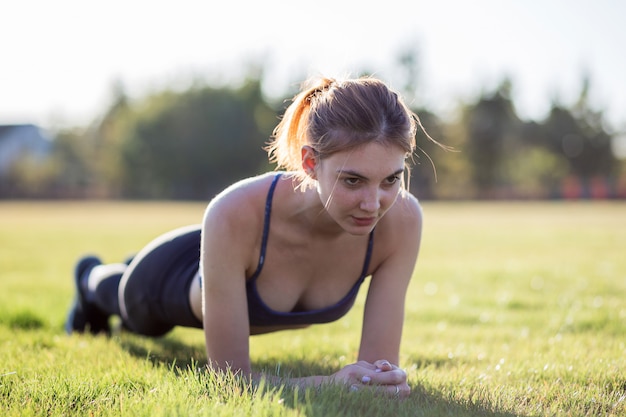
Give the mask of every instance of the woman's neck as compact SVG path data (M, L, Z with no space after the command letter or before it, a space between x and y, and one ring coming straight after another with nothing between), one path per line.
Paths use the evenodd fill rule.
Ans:
M304 233L328 239L335 239L348 233L337 224L335 220L330 217L316 189L311 187L304 188L298 188L299 180L294 179L293 182L294 187L290 188L287 194L289 202L287 205L290 214L286 216L296 223L296 227Z

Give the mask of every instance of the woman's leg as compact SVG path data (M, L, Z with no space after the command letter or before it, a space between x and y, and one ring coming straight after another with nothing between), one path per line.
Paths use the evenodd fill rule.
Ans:
M75 276L77 291L77 300L71 310L66 325L67 333L84 332L87 328L91 333L110 332L107 319L112 315L120 315L125 327L137 333L153 336L163 335L177 325L196 327L202 327L202 323L195 317L189 304L189 288L199 268L200 234L200 226L192 226L178 229L161 236L150 243L132 259L129 264L114 264L102 265L99 259L92 256L81 259L76 267Z
M85 256L79 260L74 271L74 279L76 290L75 300L70 310L65 326L66 332L71 333L76 332L81 333L88 331L93 334L110 332L108 320L110 315L119 314L119 306L117 300L118 285L126 266L125 264L102 265L100 259L94 256Z
M135 256L124 273L119 285L119 308L124 325L136 333L152 336L159 336L165 334L175 326L181 326L202 328L202 324L193 314L189 301L189 288L199 268L200 250L200 226L195 225L177 229L154 240Z

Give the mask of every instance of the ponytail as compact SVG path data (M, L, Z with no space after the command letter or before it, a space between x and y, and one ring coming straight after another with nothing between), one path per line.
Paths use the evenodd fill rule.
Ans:
M323 78L314 83L309 80L305 87L309 86L294 97L291 103L286 110L282 119L273 132L272 139L266 149L268 153L270 162L276 162L279 168L284 168L291 171L299 171L301 168L301 150L304 145L309 145L307 135L309 124L309 114L311 107L311 102L317 98L321 93L329 89L335 81L329 78Z

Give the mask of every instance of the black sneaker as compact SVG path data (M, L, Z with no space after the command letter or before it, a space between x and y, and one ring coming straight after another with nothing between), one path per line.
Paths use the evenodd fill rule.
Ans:
M86 256L79 260L75 268L74 275L76 294L74 302L69 312L65 325L65 329L68 334L77 333L83 333L88 329L91 334L96 334L103 333L110 334L110 330L108 320L108 316L100 311L95 305L87 300L81 282L83 277L91 271L96 266L101 264L101 260L94 256Z

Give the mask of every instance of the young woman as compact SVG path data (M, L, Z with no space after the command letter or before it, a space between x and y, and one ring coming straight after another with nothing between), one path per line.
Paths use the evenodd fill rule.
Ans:
M287 109L268 146L269 157L284 171L265 174L233 184L209 203L201 225L179 229L163 235L146 246L128 263L103 265L97 257L89 256L80 260L75 269L77 296L66 323L67 332L109 332L108 317L119 314L125 327L137 333L152 336L163 335L177 325L204 328L209 365L218 370L230 369L247 377L277 379L252 372L249 354L249 336L338 320L352 307L360 286L368 275L371 279L365 306L358 360L330 375L275 381L310 386L336 382L358 390L366 385L402 398L410 394L406 373L398 366L406 290L416 265L422 227L422 213L417 200L405 189L406 162L415 149L415 133L420 121L384 83L371 77L345 80L323 79L308 84Z

